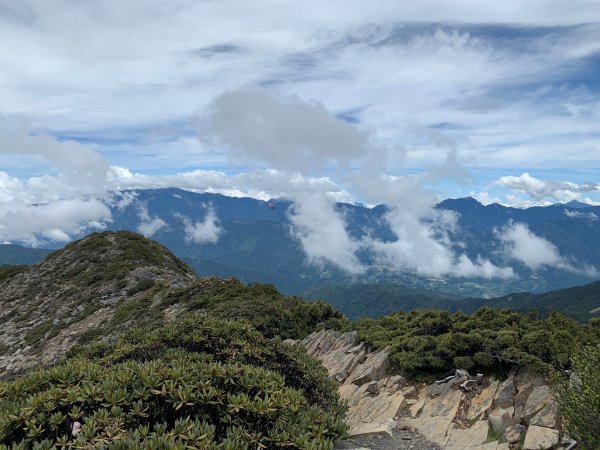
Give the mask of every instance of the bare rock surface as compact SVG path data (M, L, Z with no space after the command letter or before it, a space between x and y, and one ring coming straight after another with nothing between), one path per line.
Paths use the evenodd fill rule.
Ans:
M551 448L559 443L559 431L554 429L532 425L528 428L523 446L523 450L532 450L547 449Z
M383 450L390 449L499 450L514 450L525 440L524 449L558 449L561 436L558 419L558 407L543 377L527 369L513 370L506 380L482 379L472 383L465 389L458 378L429 385L408 383L403 377L392 373L389 357L392 349L373 350L365 343L358 342L356 332L342 333L330 330L323 330L307 337L302 343L310 354L320 359L332 378L340 382L339 393L349 406L346 420L350 428L350 440L340 444L335 448Z

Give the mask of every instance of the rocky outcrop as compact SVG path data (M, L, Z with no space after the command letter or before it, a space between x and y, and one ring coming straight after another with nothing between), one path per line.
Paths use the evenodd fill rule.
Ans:
M161 245L130 232L106 232L92 234L53 253L36 265L25 270L0 284L0 379L8 379L28 371L39 365L45 366L55 364L69 348L88 337L116 335L129 327L128 319L136 315L141 318L151 315L153 309L162 314L163 306L158 307L164 291L184 287L198 279L192 270Z
M322 330L309 336L302 343L308 353L320 359L332 378L340 382L339 395L348 402L347 422L350 427L350 435L382 433L391 435L394 427L413 428L430 441L447 450L509 450L523 444L523 449L562 449L560 442L566 442L559 429L558 407L543 377L526 369L511 372L508 378L503 381L485 378L469 384L466 390L461 387L461 380L455 378L445 383L426 384L409 384L402 376L393 373L390 363L391 348L375 351L363 342L359 342L356 332L342 333L331 330Z

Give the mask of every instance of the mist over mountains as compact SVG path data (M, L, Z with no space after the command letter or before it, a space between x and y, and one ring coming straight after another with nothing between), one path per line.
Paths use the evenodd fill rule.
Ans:
M485 206L471 198L444 200L435 207L438 217L450 217L449 228L431 226L423 230L437 229L441 235L426 237L438 243L444 252L455 256L450 269L437 275L402 263L401 259L385 259L382 247L403 244L413 246L404 250L418 261L421 253L429 249L418 247L419 242L405 242L389 218L390 214L401 213L401 208L392 210L382 204L373 208L343 203L334 204L335 220L342 219L339 230L327 218L313 217L310 210L299 211L297 205L285 199L263 201L251 198L238 198L171 188L121 191L115 194L111 207L112 221L106 223L106 229L136 231L162 243L201 274L235 276L246 282L258 281L272 283L284 292L298 294L320 285L362 283L396 283L464 297L492 297L518 291L540 292L587 283L597 278L596 268L600 266L600 256L593 250L600 246L600 208L576 202L521 209L494 204ZM0 263L30 263L46 255L42 249L27 250L20 247L0 246ZM479 267L490 270L470 270L463 264L468 260ZM348 243L356 245L349 254L343 254ZM57 244L47 240L41 245L56 248Z

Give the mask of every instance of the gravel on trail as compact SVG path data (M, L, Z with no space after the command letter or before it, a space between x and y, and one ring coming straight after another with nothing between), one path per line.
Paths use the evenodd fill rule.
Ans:
M356 436L349 438L348 440L336 445L335 450L340 450L345 449L350 450L354 449L387 450L441 450L441 446L428 441L419 433L415 430L398 424L392 432L392 437L385 433Z

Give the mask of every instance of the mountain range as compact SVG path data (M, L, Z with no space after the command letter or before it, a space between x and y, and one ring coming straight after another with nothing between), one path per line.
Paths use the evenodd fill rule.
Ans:
M249 198L237 198L208 193L198 193L170 188L124 191L116 194L117 200L111 205L112 221L106 223L107 230L137 230L163 244L200 274L237 277L245 282L270 282L287 294L300 294L329 285L347 285L357 283L389 283L430 290L453 297L469 297L490 298L517 292L537 293L589 283L597 278L596 272L585 268L600 267L600 228L600 207L575 202L522 209L503 206L498 204L484 205L472 198L442 200L435 208L455 213L458 227L450 232L453 244L473 260L484 258L499 266L510 266L516 275L511 278L466 278L447 276L438 277L424 276L390 265L372 264L372 255L362 252L357 257L369 267L365 274L351 275L331 264L310 265L301 244L292 232L289 214L291 202L283 199L265 201ZM540 265L533 268L519 261L507 257L497 237L498 230L515 223L524 224L531 233L546 240L565 261L562 265ZM385 242L396 238L384 218L389 211L385 204L370 208L362 205L337 203L336 210L343 213L349 235L357 239L372 235ZM48 250L1 245L0 250L0 264L30 264L43 258ZM202 230L193 227L212 218L214 229ZM195 238L194 231L212 231L214 236ZM56 243L46 242L48 247L57 247Z

